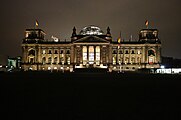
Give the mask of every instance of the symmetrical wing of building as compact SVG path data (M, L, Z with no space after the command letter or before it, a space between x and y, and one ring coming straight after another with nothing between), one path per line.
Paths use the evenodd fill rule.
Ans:
M144 29L140 30L139 36L139 40L135 40L127 41L120 38L117 40L113 40L111 34L109 26L105 34L99 27L93 26L84 27L78 34L75 27L73 28L73 32L70 40L62 41L58 39L50 40L45 40L45 34L43 30L39 29L26 29L25 34L25 38L23 39L22 46L23 55L22 56L23 60L22 67L25 70L53 70L60 71L64 70L73 71L74 69L85 68L103 68L107 69L111 72L112 71L117 71L121 70L126 71L135 71L139 69L146 68L160 68L161 56L161 43L158 37L158 29Z

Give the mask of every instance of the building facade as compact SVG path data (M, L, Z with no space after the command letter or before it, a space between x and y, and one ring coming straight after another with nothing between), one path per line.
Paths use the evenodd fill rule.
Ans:
M120 38L117 40L113 40L111 34L109 26L105 34L99 27L93 26L84 27L78 34L75 27L73 29L71 40L66 41L62 41L56 38L53 40L45 40L45 32L40 29L26 29L25 33L25 37L22 43L22 54L23 52L22 59L23 59L22 63L22 67L25 71L28 70L43 70L48 71L46 70L57 71L68 71L72 72L74 69L85 68L100 68L107 69L111 72L112 71L135 71L139 69L146 68L160 68L161 58L161 43L158 37L158 29L144 29L140 30L139 36L139 40L124 41Z

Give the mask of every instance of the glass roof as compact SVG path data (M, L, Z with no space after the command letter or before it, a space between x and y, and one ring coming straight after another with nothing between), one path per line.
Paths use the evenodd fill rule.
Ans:
M87 26L89 27L85 27L80 31L80 35L100 35L105 34L103 32L99 27L95 26Z

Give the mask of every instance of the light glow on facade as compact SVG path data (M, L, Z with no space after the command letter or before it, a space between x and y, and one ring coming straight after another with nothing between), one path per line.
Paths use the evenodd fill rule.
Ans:
M135 41L121 41L120 43L117 41L112 39L110 29L108 26L106 34L98 27L94 26L90 26L83 28L78 35L74 26L71 39L63 42L52 36L53 41L44 39L44 34L43 30L39 29L27 29L25 36L22 43L23 54L22 69L26 71L31 67L34 70L55 70L60 71L64 70L73 71L78 68L107 68L109 72L113 71L120 71L120 65L122 71L134 71L138 69L145 68L160 68L161 58L161 43L159 40L156 29L144 29L140 31L139 40Z

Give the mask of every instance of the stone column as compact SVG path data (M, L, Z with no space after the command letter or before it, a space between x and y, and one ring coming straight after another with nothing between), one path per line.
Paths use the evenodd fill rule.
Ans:
M55 62L54 61L54 49L55 48L51 47L51 63Z
M94 64L96 64L96 46L94 46Z
M41 47L38 47L39 51L38 49L38 63L42 63L42 51Z
M83 46L80 46L80 64L83 64Z
M117 49L116 60L116 64L120 63L119 62L118 53L119 55L118 51L119 53L119 49L117 45Z
M109 45L109 49L108 47L109 51L108 55L109 57L109 64L113 65L112 64L112 45Z
M128 63L131 63L131 48L129 47L128 51L129 49L129 59Z
M124 66L125 63L125 47L123 47L123 54L122 59L123 61L122 62Z
M102 64L102 46L100 46L100 64Z
M57 61L59 65L60 62L60 47L56 48L58 49L58 58Z
M70 50L71 56L70 55L71 63L72 64L74 64L74 58L75 60L74 53L75 55L74 49L74 45L72 43L71 48L71 52Z
M141 63L147 63L147 58L146 60L147 56L146 58L147 54L146 53L146 48L144 47L142 47L142 51L141 54L142 52Z
M48 52L49 52L48 48L46 48L46 63L48 63Z
M89 46L87 46L87 65L89 62Z

